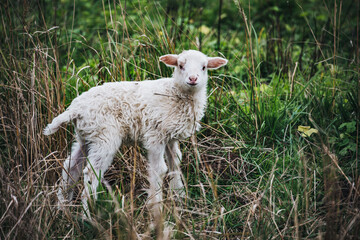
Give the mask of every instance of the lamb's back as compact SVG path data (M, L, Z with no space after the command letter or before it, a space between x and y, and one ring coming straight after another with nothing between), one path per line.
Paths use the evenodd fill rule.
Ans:
M95 87L84 93L74 99L68 110L75 114L75 124L78 132L85 137L89 135L93 136L101 134L105 131L111 131L123 137L124 141L143 141L145 145L154 144L160 141L166 141L173 138L182 139L188 137L195 132L199 119L195 118L193 106L194 103L192 98L179 92L171 79L160 79L137 82L124 82L106 83L101 86Z

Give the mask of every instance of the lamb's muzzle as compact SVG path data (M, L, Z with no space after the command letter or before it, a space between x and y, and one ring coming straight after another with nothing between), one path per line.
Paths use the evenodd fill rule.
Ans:
M180 195L184 194L180 168L181 154L178 141L189 137L201 127L199 123L203 116L207 102L206 89L208 78L207 69L216 69L227 64L227 60L219 57L211 58L198 51L189 50L177 55L172 54L160 56L160 61L171 67L175 68L173 78L164 78L150 81L105 83L104 85L93 88L74 99L66 111L55 118L44 130L44 135L50 135L57 131L61 124L72 121L75 125L76 137L71 153L65 162L58 192L59 203L63 204L71 200L73 192L72 188L83 171L85 188L82 194L82 199L85 211L89 215L87 201L91 193L96 199L96 190L100 180L113 161L114 156L122 143L140 142L147 151L148 164L149 196L149 206L154 216L158 216L161 212L162 190L163 179L168 170L171 175L170 188Z
M197 85L197 81L196 83L197 79L197 76L192 75L192 76L189 77L190 82L187 83L190 85Z

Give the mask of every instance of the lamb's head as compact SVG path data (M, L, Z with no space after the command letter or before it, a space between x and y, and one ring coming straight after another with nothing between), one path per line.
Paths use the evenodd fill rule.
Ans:
M171 67L175 67L174 78L178 86L187 91L192 90L196 90L204 88L207 83L208 76L207 69L216 69L227 64L228 61L226 59L219 57L208 57L204 54L198 51L194 50L184 51L178 55L171 54L165 55L160 57L160 61Z

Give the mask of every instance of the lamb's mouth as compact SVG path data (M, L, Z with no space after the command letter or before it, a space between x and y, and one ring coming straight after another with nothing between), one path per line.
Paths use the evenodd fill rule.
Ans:
M193 82L187 82L188 85L193 86L195 86L199 83Z

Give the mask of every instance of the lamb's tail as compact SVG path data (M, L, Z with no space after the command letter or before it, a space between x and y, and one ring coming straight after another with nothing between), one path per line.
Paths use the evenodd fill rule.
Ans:
M67 110L55 118L53 120L50 124L48 124L46 128L43 130L43 134L46 135L50 135L56 132L63 123L66 123L72 120L71 113L69 110Z

